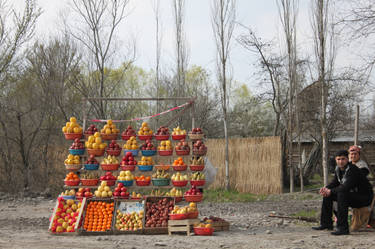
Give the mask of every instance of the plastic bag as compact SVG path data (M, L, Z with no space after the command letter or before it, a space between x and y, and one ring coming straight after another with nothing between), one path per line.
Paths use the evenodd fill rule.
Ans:
M208 186L214 182L217 172L217 168L215 168L207 157L205 157L205 167L203 171L206 177L205 178L206 181L205 186Z

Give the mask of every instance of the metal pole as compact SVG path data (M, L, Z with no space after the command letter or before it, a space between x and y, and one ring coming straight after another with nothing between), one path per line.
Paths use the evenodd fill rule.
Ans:
M359 121L359 113L360 109L358 108L360 108L358 104L356 107L355 125L354 130L354 145L358 145L358 137Z

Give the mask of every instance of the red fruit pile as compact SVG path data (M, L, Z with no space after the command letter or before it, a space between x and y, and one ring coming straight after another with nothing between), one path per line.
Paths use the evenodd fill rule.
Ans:
M136 136L136 132L135 131L132 127L132 126L129 125L125 131L123 131L122 136Z
M175 150L177 151L178 150L190 151L190 148L188 142L185 141L185 139L181 139L179 143L175 146Z
M118 184L114 191L113 195L116 197L125 197L129 196L129 192L127 192L127 188L122 184L124 183L118 183Z
M203 134L202 130L200 129L202 128L193 128L191 133L194 134Z
M84 143L79 140L81 139L77 138L76 138L72 144L69 149L84 149Z
M91 192L90 188L79 188L79 189L76 193L76 197L83 197L90 198L94 195Z
M109 172L109 171L105 173L105 175L100 177L100 180L103 181L111 180L115 180L117 179L115 175L114 177L112 174L112 172Z
M141 145L141 150L156 150L156 147L152 144L150 140L146 140L146 141L145 143Z
M173 210L174 206L173 201L166 198L163 198L156 202L147 202L146 205L146 222L145 227L167 227L168 225L168 216L169 212Z
M199 189L198 190L194 184L191 189L185 192L184 195L202 195L202 194Z
M157 133L154 135L167 135L171 134L169 132L169 128L164 126L160 126L162 127L158 128Z
M110 144L109 145L107 150L116 151L121 150L121 146L120 148L119 144L117 144L115 140L112 140Z
M131 152L126 152L125 156L123 157L121 162L121 166L128 165L137 165L137 161L134 158L134 157Z
M100 163L96 160L94 155L90 155L88 159L86 160L85 164L98 164Z
M207 148L201 140L197 140L194 144L193 146L193 150L196 151L203 151L207 150Z
M93 133L98 132L98 130L94 124L91 124L87 129L85 132L85 134L95 134Z

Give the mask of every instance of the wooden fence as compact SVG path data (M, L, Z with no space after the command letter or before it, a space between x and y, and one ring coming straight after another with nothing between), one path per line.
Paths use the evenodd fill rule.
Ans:
M245 192L257 194L275 194L282 193L282 158L281 160L282 150L280 137L261 137L259 138L239 138L229 139L229 172L231 188L238 190L240 192ZM218 170L215 181L211 184L210 188L225 188L225 162L224 157L225 143L225 139L207 139L206 143L208 150L207 156L211 162Z

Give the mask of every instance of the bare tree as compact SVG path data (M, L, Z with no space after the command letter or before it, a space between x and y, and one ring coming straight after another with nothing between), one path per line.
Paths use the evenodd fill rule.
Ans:
M288 60L287 64L288 72L289 87L288 91L288 130L287 134L288 140L288 161L290 176L290 192L294 192L294 168L292 163L293 129L292 125L293 119L293 106L295 106L295 97L297 73L296 74L297 62L297 55L296 32L296 21L298 13L298 0L280 0L278 3L280 17L282 24L284 32L286 44Z
M221 92L221 99L223 114L224 131L225 141L225 183L226 189L230 189L229 171L228 126L227 119L228 121L227 113L227 109L229 105L229 99L228 95L230 82L229 72L228 68L229 64L230 46L235 25L236 11L236 0L213 0L211 9L212 17L212 26L216 44L217 68L217 74Z
M94 62L95 68L99 76L92 74L92 79L98 87L97 95L100 97L105 97L110 93L106 92L106 77L105 68L109 66L111 60L116 53L115 38L116 31L119 29L119 25L123 22L127 15L126 11L128 6L129 0L110 0L106 1L102 0L73 0L73 4L72 9L77 13L80 18L80 21L83 25L75 23L69 27L69 33L87 49ZM98 103L92 102L93 105L98 115L103 118L106 116L105 105L103 101L98 101ZM87 95L87 88L81 90L82 94ZM133 50L133 55L129 59L130 63L134 58L135 48Z
M181 97L185 95L185 72L187 67L188 57L188 53L186 45L185 33L184 29L185 9L185 0L173 0L173 10L174 18L176 45L176 60L177 64L176 73L178 88L177 96Z

